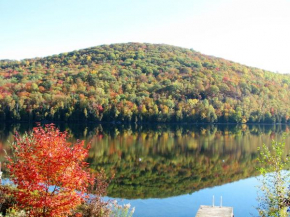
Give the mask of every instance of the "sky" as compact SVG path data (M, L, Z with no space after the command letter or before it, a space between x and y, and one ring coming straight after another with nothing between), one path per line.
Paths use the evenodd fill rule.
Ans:
M290 0L48 0L0 0L0 59L20 59L46 56L104 44L135 42L142 42L174 45L186 48L191 48L202 53L234 61L242 64L280 73L290 73Z

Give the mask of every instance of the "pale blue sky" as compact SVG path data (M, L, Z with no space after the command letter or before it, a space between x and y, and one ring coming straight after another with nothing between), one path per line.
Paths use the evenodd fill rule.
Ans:
M276 72L290 73L290 0L101 0L0 0L0 59L19 59L45 56L103 44L108 44L126 42L164 43L193 49L202 53L220 57L244 64Z

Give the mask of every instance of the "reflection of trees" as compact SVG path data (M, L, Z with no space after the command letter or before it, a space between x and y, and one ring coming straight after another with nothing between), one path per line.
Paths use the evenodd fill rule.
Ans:
M272 139L289 130L288 126L282 125L171 125L141 125L76 125L59 124L58 127L62 130L67 130L72 137L71 140L84 139L91 142L92 147L89 156L89 161L94 169L104 168L108 173L115 172L115 178L109 188L109 196L115 197L134 198L165 197L193 192L205 188L231 182L256 175L256 165L257 147L263 143L270 144ZM30 127L19 125L0 126L0 135L2 146L6 147L7 141L15 130L22 132Z
M104 167L107 172L114 171L116 175L116 179L110 186L109 191L109 195L115 197L135 198L164 197L193 192L200 189L230 182L256 175L256 161L257 147L263 143L270 144L271 140L276 136L281 136L282 132L287 131L289 127L283 126L248 126L244 125L240 126L228 126L224 125L214 126L195 126L186 125L182 126L162 126L150 128L143 127L134 129L129 127L122 129L114 129L110 135L110 131L104 132L105 128L92 137L92 148L90 154L90 161L94 168Z

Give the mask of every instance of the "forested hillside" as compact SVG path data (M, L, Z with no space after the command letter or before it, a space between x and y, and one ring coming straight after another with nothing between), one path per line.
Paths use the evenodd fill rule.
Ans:
M135 43L104 45L42 58L28 59L20 61L0 60L0 121L39 121L43 120L56 121L114 121L137 122L232 122L236 123L257 122L271 123L276 122L289 122L290 112L290 76L270 72L259 69L248 67L226 60L201 54L192 50L166 45L159 45Z

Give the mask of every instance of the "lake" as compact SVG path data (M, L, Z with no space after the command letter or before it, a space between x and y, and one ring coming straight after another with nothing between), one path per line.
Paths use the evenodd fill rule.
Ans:
M108 188L108 198L116 198L122 203L130 203L136 210L134 216L195 216L200 205L211 205L213 194L215 198L215 204L219 206L221 195L223 199L223 206L233 206L235 217L241 217L257 215L255 208L256 204L256 187L259 183L255 177L260 174L256 171L258 154L257 148L263 144L270 145L272 140L280 140L283 133L289 133L289 126L285 125L192 125L188 124L178 125L173 124L169 125L140 125L104 124L100 125L88 124L56 124L62 131L67 130L72 142L80 139L91 143L88 161L93 169L98 170L102 168L109 174L115 174L115 178ZM4 149L9 150L9 141L13 141L13 135L16 131L21 134L30 129L34 126L27 124L0 124L0 161L4 160ZM290 138L286 137L286 153L289 153L290 145Z

